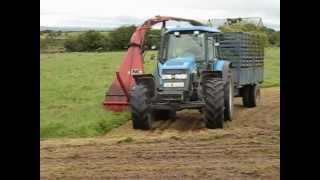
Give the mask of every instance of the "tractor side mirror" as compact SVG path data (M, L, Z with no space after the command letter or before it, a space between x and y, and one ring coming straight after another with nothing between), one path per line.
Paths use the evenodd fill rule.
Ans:
M193 35L197 37L198 35L199 37L200 32L199 31L195 31L194 30Z

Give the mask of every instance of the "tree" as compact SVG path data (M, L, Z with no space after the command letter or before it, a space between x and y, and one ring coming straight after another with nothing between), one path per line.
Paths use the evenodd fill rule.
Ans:
M104 37L101 33L94 31L89 31L84 33L78 36L78 42L82 45L83 51L95 51L99 48L103 47L103 41Z
M275 31L277 32L270 33L269 37L269 41L271 45L278 46L280 46L280 31Z
M65 41L64 46L67 52L81 52L83 49L81 44L79 43L78 38L74 37L71 37L69 38Z
M128 48L128 47L130 40L131 36L135 30L136 28L137 27L133 25L131 26L123 26L116 29L109 34L110 42L110 49L115 50L119 50Z
M57 38L60 34L58 32L52 31L50 32L48 32L47 35L48 38L53 39Z
M42 52L47 50L49 45L48 38L40 38L40 51Z
M109 46L109 41L105 36L98 32L94 31L88 31L84 33L79 35L78 37L69 37L66 41L64 45L66 50L69 51L75 51L80 52L85 51L89 52L96 51L100 51L105 50L110 48L105 46Z
M104 38L102 40L102 46L101 51L109 51L113 48L111 48L111 44L110 37L108 36L104 36Z
M54 31L50 30L43 30L42 32L46 33L50 33Z

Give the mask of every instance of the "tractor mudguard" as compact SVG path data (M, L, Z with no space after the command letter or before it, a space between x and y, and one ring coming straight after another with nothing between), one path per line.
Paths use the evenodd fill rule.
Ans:
M207 77L222 78L222 71L202 71L201 74L201 76L203 80L209 78Z
M200 75L200 87L198 89L198 96L201 100L203 97L204 96L202 87L205 82L209 79L215 78L216 79L222 79L223 75L223 72L221 71L216 71L204 70L206 71L202 71Z
M214 64L214 68L213 66L214 72L221 72L221 78L223 78L224 82L227 82L228 79L231 78L232 74L231 67L231 62L227 61L219 60L215 63Z
M138 75L133 75L133 77L137 85L142 84L146 86L148 90L147 94L150 98L154 96L155 94L155 82L154 78L152 74L136 74Z
M224 82L227 82L229 78L233 78L232 77L231 62L227 61L225 61L223 68L223 76Z
M222 78L223 76L223 75L222 71L202 71L201 74L201 82L202 82L210 77L211 79L211 77L216 78Z

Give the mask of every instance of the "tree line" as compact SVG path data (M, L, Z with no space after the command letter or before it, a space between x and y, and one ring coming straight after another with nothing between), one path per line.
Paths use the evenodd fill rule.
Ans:
M122 26L111 32L107 35L103 35L102 33L95 31L88 31L78 36L67 39L64 45L66 51L74 51L78 52L91 51L108 51L123 50L128 48L131 36L135 30L137 26ZM152 45L157 45L160 38L160 30L152 30L147 33L146 37L145 48L150 49Z
M59 44L63 44L62 47L68 52L96 52L109 51L124 50L128 48L130 40L132 34L135 30L137 26L131 25L133 26L123 26L116 29L107 34L102 33L97 31L87 31L79 35L73 36L68 36L68 34L64 40L59 39L59 42L57 37L61 36L62 32L56 32L52 31L48 32L41 32L40 35L47 34L46 38L40 38L40 48L46 48L56 42ZM280 47L280 31L276 31L270 28L264 27L259 27L252 24L246 24L234 23L234 24L218 27L223 32L249 32L259 34L263 43L266 47L271 46L276 46ZM146 34L145 49L151 49L151 46L156 45L157 49L159 47L160 39L160 30L153 29Z

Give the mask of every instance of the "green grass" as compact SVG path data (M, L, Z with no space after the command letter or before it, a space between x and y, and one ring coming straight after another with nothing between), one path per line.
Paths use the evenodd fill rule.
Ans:
M117 53L74 53L52 54L42 54L40 58L40 105L41 125L40 138L57 137L66 137L93 136L101 134L122 123L129 118L128 113L115 113L102 109L101 104L104 98L104 94L112 81L113 76L122 57L123 52Z
M272 47L265 49L265 59L264 64L265 62L264 71L264 81L262 85L262 87L280 86L280 48Z
M104 109L101 104L104 99L105 92L113 81L114 75L122 60L124 52L109 52L105 53L66 53L40 54L40 127L40 137L43 139L47 138L70 137L90 137L103 134L115 127L120 125L127 121L130 117L129 112L115 113ZM264 87L279 85L279 48L271 48L266 49L265 70L265 78ZM145 60L145 69L146 73L151 73L154 67L155 61L150 60L150 55L156 52L147 52Z

